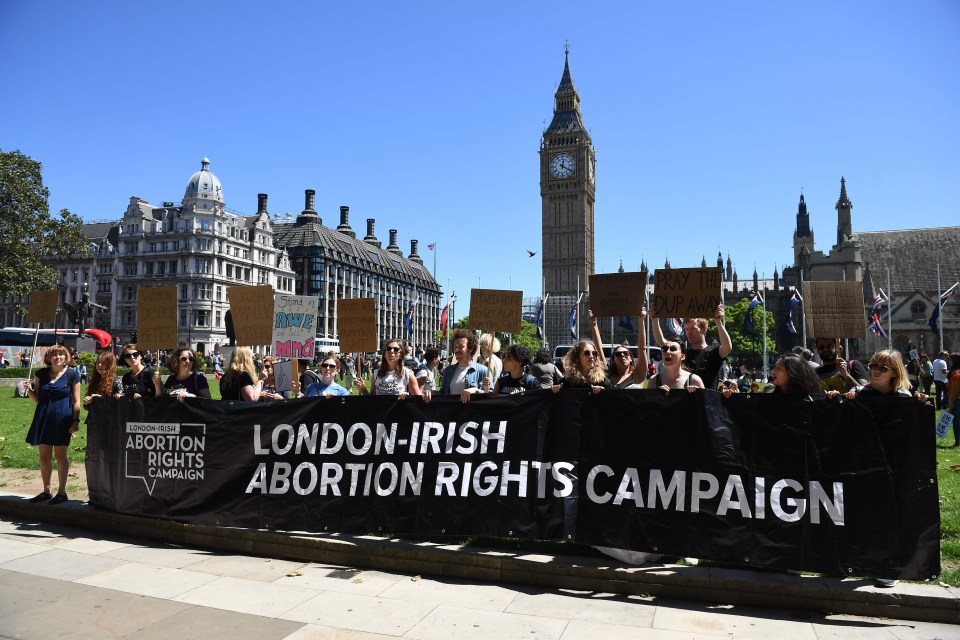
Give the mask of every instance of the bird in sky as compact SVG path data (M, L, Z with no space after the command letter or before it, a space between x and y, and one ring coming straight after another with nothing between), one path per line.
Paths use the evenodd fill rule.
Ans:
M536 255L537 252L535 251L527 250L528 256L528 257L532 257Z

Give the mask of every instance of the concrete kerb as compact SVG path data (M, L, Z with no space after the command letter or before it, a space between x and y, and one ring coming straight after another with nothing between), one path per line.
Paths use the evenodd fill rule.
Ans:
M627 566L602 558L552 555L465 547L434 542L420 542L376 537L229 528L199 525L120 514L73 501L56 507L30 504L23 496L0 493L0 516L22 520L39 521L203 549L439 577L665 598L675 598L726 604L960 624L960 590L927 584L901 583L892 589L876 589L869 580L849 580L811 576L794 576L776 572L724 567L664 565Z

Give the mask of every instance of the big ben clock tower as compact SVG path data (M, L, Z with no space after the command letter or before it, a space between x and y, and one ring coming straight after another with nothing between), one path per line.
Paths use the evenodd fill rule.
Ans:
M542 202L542 263L545 292L549 297L544 321L546 337L551 346L571 343L573 339L570 332L569 315L578 294L587 288L588 278L594 271L595 152L580 111L580 100L569 69L569 51L567 47L562 78L555 94L555 105L552 121L544 132L540 150L540 187ZM585 295L579 308L580 338L590 338L590 328L585 314L587 299Z

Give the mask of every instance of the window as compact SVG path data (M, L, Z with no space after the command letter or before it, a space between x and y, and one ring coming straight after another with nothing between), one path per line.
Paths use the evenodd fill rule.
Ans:
M189 292L187 284L181 284L180 287L180 299L183 300L187 300L188 298L188 292Z
M912 319L917 320L926 318L926 310L927 308L925 303L919 300L912 302L910 309L912 317Z
M222 291L223 289L221 285L216 285L215 290L215 297L216 301L221 302L222 300ZM218 320L217 326L219 326L219 322Z

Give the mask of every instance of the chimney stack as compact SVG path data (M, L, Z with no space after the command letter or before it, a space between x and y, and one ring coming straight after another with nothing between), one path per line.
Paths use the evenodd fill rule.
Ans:
M418 240L412 238L411 243L411 251L408 257L409 260L422 264L424 263L418 253Z
M374 232L375 220L374 218L368 218L366 222L367 222L367 233L365 237L364 236L364 241L381 249L381 243L377 239Z
M316 210L313 209L314 198L317 192L312 189L304 189L303 206L303 210L297 218L297 224L303 224L309 222L315 222L318 224L323 224L323 222L317 214Z
M402 251L397 244L397 229L389 229L389 244L386 250L402 257Z
M350 226L348 221L349 215L349 206L340 206L340 223L336 230L351 237L356 237L355 233Z
M268 194L260 193L258 196L258 214L267 214L267 206Z

